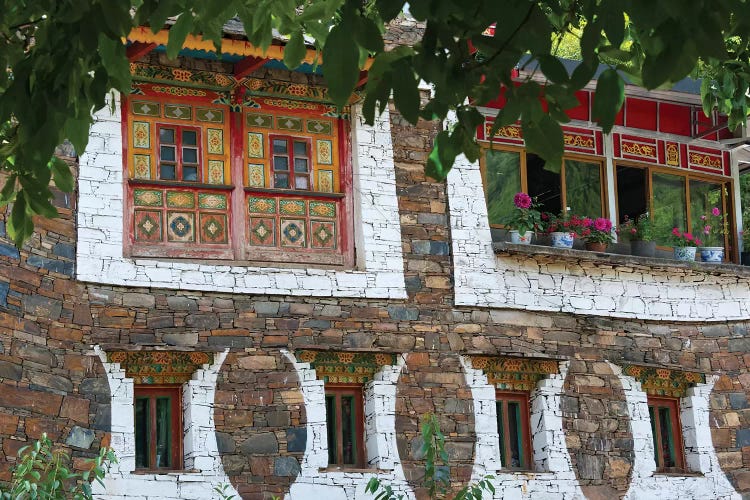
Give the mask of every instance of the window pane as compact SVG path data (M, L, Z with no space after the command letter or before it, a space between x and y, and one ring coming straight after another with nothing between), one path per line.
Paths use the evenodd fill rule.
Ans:
M658 407L659 421L662 440L661 445L662 454L665 468L676 466L673 432L670 415L670 409L667 407Z
M307 143L303 141L294 141L294 152L295 156L306 156L307 154Z
M193 145L193 146L197 145L197 131L185 130L182 133L182 139L183 145Z
M520 406L518 402L508 402L508 422L510 445L510 450L511 454L510 459L510 467L515 468L519 468L523 466L522 431L522 426L520 412Z
M328 460L329 464L337 464L337 455L336 451L337 446L336 435L337 430L336 419L336 413L335 396L331 395L325 396L326 408L327 433L328 439Z
M353 396L341 396L341 408L342 420L341 424L343 452L343 464L356 464L356 440L354 398Z
M274 187L279 188L289 188L289 176L286 174L275 174L274 177Z
M160 167L160 179L167 180L176 180L176 170L175 165L171 164L161 164Z
M161 128L159 132L160 136L160 142L168 144L175 144L175 131L172 129Z
M504 422L503 405L503 401L496 401L497 417L497 424L499 436L499 440L501 457L501 467L508 467L508 464L506 454L506 441L503 422Z
M308 170L308 160L304 158L295 158L294 163L294 168L296 172L307 172Z
M187 166L183 166L183 180L186 181L196 182L198 180L197 175L197 167Z
M526 156L528 193L532 198L536 197L543 211L550 212L554 214L560 213L562 209L561 194L561 177L559 173L554 173L544 169L545 161L539 157L528 152Z
M183 148L183 162L186 163L197 163L197 149L193 148Z
M149 400L146 398L136 398L135 405L135 436L136 458L136 468L149 468L149 448L148 444L149 430L148 422L149 418Z
M278 154L287 154L288 152L287 145L287 141L282 139L274 139L273 142L273 153Z
M168 161L175 161L175 146L161 146L160 151L161 160Z
M647 183L648 171L644 168L631 167L630 166L616 166L617 186L618 223L622 223L627 215L629 219L634 220L641 214L647 212L648 185Z
M156 467L171 467L171 398L167 397L161 397L156 399Z
M307 176L303 176L296 176L295 181L295 188L297 189L304 190L308 190L309 188L309 180Z
M573 160L565 160L566 200L567 207L571 213L593 217L602 217L601 169L599 164Z
M277 170L285 171L289 170L289 165L288 161L289 161L287 157L281 157L275 156L273 160L274 160L274 169Z
M504 218L508 216L513 209L513 196L521 190L520 163L520 153L495 150L487 150L485 158L485 174L487 206L490 224L501 224Z
M677 227L683 230L687 230L685 179L679 176L660 173L652 173L653 197L652 203L654 214L654 233L657 244L668 245L672 228Z
M723 213L722 196L722 185L718 183L714 183L700 180L689 180L690 198L690 210L692 229L693 234L700 235L701 239L704 239L703 232L705 225L700 217L705 214L709 213L714 207L718 207Z

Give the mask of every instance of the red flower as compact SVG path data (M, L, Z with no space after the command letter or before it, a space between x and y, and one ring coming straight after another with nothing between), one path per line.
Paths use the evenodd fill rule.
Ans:
M526 209L530 208L532 204L532 200L530 196L523 192L518 192L514 197L514 203L517 208Z
M611 221L605 218L599 217L593 222L595 230L603 232L611 231Z
M717 207L713 207L712 211L712 215L717 217L720 216L721 213L719 208Z

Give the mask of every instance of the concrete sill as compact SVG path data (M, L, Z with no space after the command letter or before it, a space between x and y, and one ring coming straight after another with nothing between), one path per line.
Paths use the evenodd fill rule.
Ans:
M493 246L495 253L499 255L513 255L546 258L550 261L562 261L571 262L584 261L607 266L620 266L639 267L643 269L660 269L665 270L681 269L690 270L701 273L723 275L730 275L739 277L750 278L750 267L731 263L716 264L700 262L684 262L671 259L645 257L608 253L601 253L583 250L558 248L547 246L514 244L506 242L494 242Z

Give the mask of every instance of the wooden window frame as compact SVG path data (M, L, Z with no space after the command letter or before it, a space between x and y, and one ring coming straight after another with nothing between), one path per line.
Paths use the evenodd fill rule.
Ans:
M286 190L294 190L315 193L313 179L312 140L308 137L303 137L287 135L269 134L270 177L270 182L273 189ZM275 187L275 176L277 172L275 168L275 157L287 157L289 170L279 172L286 172L289 178L289 187L285 188ZM307 174L298 174L295 170L295 159L306 159L308 166ZM278 140L282 140L286 141L287 147L287 154L278 154L273 151L274 141ZM294 147L295 142L305 143L306 147L306 153L304 156L295 154ZM301 188L297 187L297 177L307 177L307 188Z
M680 473L685 471L684 444L683 440L680 416L680 398L660 397L648 395L648 401L649 415L652 428L654 447L655 460L657 469L657 473ZM668 423L672 436L672 446L674 455L675 467L664 467L664 458L662 450L662 445L664 437L661 430L661 417L658 410L660 408L668 408L670 411L670 418Z
M148 433L147 440L149 466L144 468L140 467L135 470L146 472L150 471L161 472L179 471L183 469L183 440L182 417L182 385L145 385L135 384L133 410L135 412L136 399L149 399ZM171 459L172 466L168 467L155 467L156 461L156 405L152 403L159 397L171 397L170 411L171 415L169 433L170 437ZM137 435L139 429L135 428L133 432Z
M157 162L156 168L158 180L163 181L196 184L201 183L203 178L203 169L201 135L201 131L200 127L190 126L173 123L157 123L156 126L155 138L157 142L156 152ZM175 137L175 144L166 143L165 145L175 147L175 179L161 179L161 166L162 164L161 151L162 144L161 139L161 129L170 129L174 131ZM183 157L183 148L184 148L182 136L183 131L191 131L196 133L196 143L195 147L197 156L197 163L188 163L187 166L195 166L196 170L196 181L187 181L183 179L183 168L185 164ZM171 164L173 162L166 162Z
M499 413L497 416L498 424L499 445L501 452L501 465L503 469L514 470L528 471L532 470L533 456L533 450L531 446L530 417L530 393L525 391L504 391L498 390L496 393L496 405L500 405L502 409L502 419ZM522 454L520 467L511 467L506 464L502 457L510 457L511 453L510 440L510 427L509 420L508 403L518 403L520 410L521 439L520 448Z
M365 440L364 432L364 387L360 384L325 384L325 398L334 397L335 403L336 413L333 420L335 424L336 463L329 463L329 467L340 468L363 469L366 465ZM354 399L354 421L355 438L354 443L356 448L355 453L356 464L347 464L343 463L343 445L342 426L338 424L342 419L341 396L352 396ZM328 427L331 420L327 412L326 415L326 423ZM328 406L326 401L326 412Z

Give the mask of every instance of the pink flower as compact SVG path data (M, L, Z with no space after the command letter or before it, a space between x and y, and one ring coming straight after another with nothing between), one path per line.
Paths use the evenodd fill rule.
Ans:
M711 226L710 225L706 225L704 228L704 234L710 234L711 228Z
M526 209L530 208L532 204L532 200L530 196L523 192L518 192L514 197L514 202L515 206L522 209Z
M717 217L720 216L721 213L718 207L714 207L712 210L712 215Z
M676 227L674 227L672 231L672 235L676 236L677 237L681 236L680 230Z
M700 239L696 237L694 240L695 244L698 246L702 246L702 241Z
M582 225L587 228L592 226L592 225L594 222L591 218L587 217L585 217L582 222Z
M692 234L693 233L688 232L683 234L683 237L688 241L692 240L694 238Z
M707 217L705 216L707 215L701 215L700 219L705 221Z
M637 229L633 228L630 230L631 234L635 234L637 233Z
M610 230L611 228L611 221L608 220L610 219L600 218L602 217L598 218L594 221L594 228L598 231L605 232Z

